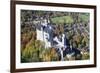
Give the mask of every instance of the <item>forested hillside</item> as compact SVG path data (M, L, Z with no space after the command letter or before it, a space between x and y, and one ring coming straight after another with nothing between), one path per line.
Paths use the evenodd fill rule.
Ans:
M63 51L64 55L64 59L65 61L72 60L84 60L89 59L89 49L90 51L89 44L89 28L90 24L89 22L90 18L89 20L90 16L89 13L70 12L62 12L58 11L60 12L54 11L41 11L37 10L39 11L33 10L21 10L21 21L20 19L21 23L21 61L22 63L27 62L40 62L47 61L45 62L50 61L60 61L60 56L58 52L54 47L50 47L50 49L44 49L44 47L45 43L43 41L37 40L36 39L37 34L36 31L36 26L41 22L41 18L44 18L50 20L49 24L50 23L55 29L52 33L56 34L54 35L59 35L63 33L66 35L66 39L67 39L66 43L69 43L68 48L66 48L66 51ZM78 50L80 53L75 52L75 54L69 58L67 56L67 52L70 52L69 50L72 48L76 49L72 51L71 52L72 52L76 50Z

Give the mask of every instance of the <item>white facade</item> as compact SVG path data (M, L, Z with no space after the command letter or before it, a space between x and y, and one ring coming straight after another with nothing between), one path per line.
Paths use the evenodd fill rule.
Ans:
M48 39L50 36L48 33L43 30L43 27L41 27L41 30L37 29L36 30L37 36L37 40L43 41L45 44L45 48L47 48L51 47L51 43L52 42L48 41ZM44 26L45 27L47 27L47 23L46 19L42 21L40 25Z
M37 40L43 41L45 44L45 48L51 47L51 42L50 42L46 39L50 37L48 33L47 33L42 30L42 31L37 29L36 31L37 33Z

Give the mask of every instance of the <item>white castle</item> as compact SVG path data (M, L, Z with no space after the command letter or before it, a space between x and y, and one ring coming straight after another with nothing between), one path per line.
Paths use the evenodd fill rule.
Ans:
M51 47L51 42L47 40L51 37L50 36L48 32L47 31L49 30L43 30L47 28L47 24L48 24L46 19L44 19L44 21L43 19L39 25L39 29L36 29L37 36L37 40L43 41L45 44L45 48ZM51 29L51 27L48 28Z
M59 35L59 36L61 40L59 40L59 38L57 36L53 37L53 30L54 30L52 26L48 24L50 23L50 21L46 19L43 19L41 20L39 26L38 24L36 30L37 36L37 40L43 41L45 44L45 48L54 47L57 49L59 49L61 56L61 60L63 60L63 49L61 48L66 48L65 41L64 42L65 34L63 34ZM54 46L53 41L57 42L56 43Z
M54 30L52 26L48 24L50 23L50 21L46 19L43 19L39 25L38 26L36 30L37 36L37 40L40 40L44 42L45 44L45 48L53 47L52 46L52 41L54 41L58 43L54 46L56 47L60 47L58 48L65 47L64 39L65 35L65 34L58 35L60 36L62 41L61 42L57 36L53 37L52 36L52 30Z

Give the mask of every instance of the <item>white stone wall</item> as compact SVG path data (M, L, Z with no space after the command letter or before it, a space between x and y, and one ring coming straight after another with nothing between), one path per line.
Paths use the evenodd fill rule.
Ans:
M50 35L42 30L37 30L39 29L36 30L37 36L37 40L43 41L45 44L45 48L47 48L51 47L51 42L50 42L46 39L50 37Z

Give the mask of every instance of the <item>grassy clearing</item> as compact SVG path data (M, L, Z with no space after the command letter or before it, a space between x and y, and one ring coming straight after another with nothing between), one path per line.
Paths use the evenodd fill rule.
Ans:
M73 23L73 18L70 16L60 16L62 17L57 17L51 18L52 23L59 24L70 23L68 24Z

